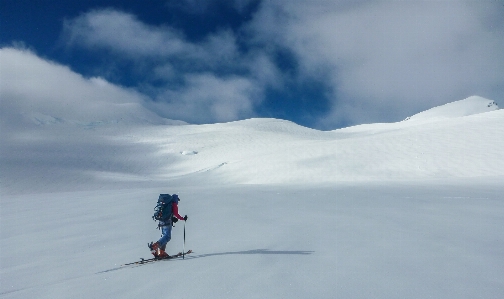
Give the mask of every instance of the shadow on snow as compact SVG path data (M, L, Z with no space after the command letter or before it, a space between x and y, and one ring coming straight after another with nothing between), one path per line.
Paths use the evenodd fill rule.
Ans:
M255 250L239 251L229 252L213 253L197 255L193 256L193 255L186 257L189 259L194 259L214 256L229 255L309 255L313 253L315 251L274 251L266 249L253 249Z
M310 255L315 251L274 251L266 249L255 249L253 250L241 251L227 252L213 253L197 255L190 254L185 256L186 259L195 259L215 256L230 255ZM144 264L131 265L127 266L123 265L122 266L106 270L95 273L95 274L99 274L104 273L115 271L122 269L137 267L150 264L149 262ZM175 259L167 259L165 260L161 260L158 262L173 261ZM178 257L177 260L180 260L180 257Z

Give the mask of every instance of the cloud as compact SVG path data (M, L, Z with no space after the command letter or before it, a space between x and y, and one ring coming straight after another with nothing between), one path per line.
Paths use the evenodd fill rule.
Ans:
M217 121L223 122L227 121L247 118L253 116L253 108L254 103L253 99L261 99L261 88L252 80L239 77L219 78L211 74L199 74L195 75L188 75L186 79L186 84L181 90L167 90L159 96L156 103L152 104L153 108L166 117L177 117L193 123L209 123Z
M232 32L225 29L211 34L201 41L190 43L181 31L168 26L151 26L140 21L134 15L110 9L95 10L81 15L74 19L65 21L62 38L68 47L81 47L91 50L101 49L125 56L129 59L136 61L150 60L157 63L162 62L169 62L184 70L205 70L218 68L236 67L239 56L235 38Z
M179 32L168 27L158 27L145 25L132 15L109 9L92 11L71 20L64 21L64 38L67 44L83 46L89 48L95 47L112 50L130 55L140 55L144 56L155 55L169 56L194 51L193 45L184 41L183 36Z
M65 21L63 39L69 47L81 47L91 50L101 49L111 52L114 60L119 56L152 71L137 77L139 84L135 87L149 94L157 101L150 106L162 116L197 123L220 122L237 120L241 118L254 116L254 107L263 100L264 91L267 87L278 88L282 85L281 75L268 54L261 50L244 52L239 50L235 34L231 31L224 29L210 34L198 42L189 42L183 34L168 26L152 26L141 22L133 15L115 10L107 9L91 11L72 20Z
M501 53L504 48L504 8L496 1L352 1L265 1L248 29L265 44L271 43L288 48L294 53L299 64L299 76L309 78L316 78L332 88L332 110L328 118L322 120L321 125L330 126L343 120L349 123L356 123L376 121L393 121L427 108L451 101L458 100L475 93L491 98L499 97L504 90L502 75L504 71L504 57Z
M30 192L39 188L59 189L74 184L81 184L89 187L94 183L103 185L103 174L109 175L112 182L119 177L135 177L144 179L156 175L159 168L159 160L156 152L137 140L122 143L119 138L128 138L128 133L139 125L156 123L161 124L170 123L142 106L148 100L136 91L115 85L101 78L86 78L74 72L69 68L42 58L28 50L12 48L0 48L0 175L3 191L10 192Z
M276 100L267 96L269 88L278 90L276 96L286 93L292 85L305 86L317 81L323 90L312 101L328 101L330 105L313 103L314 107L330 107L313 126L328 129L346 125L383 121L397 121L428 108L477 94L498 101L504 91L502 76L504 72L504 57L501 53L504 48L504 7L496 1L419 1L351 0L331 1L322 0L304 1L277 1L261 1L251 20L238 28L217 30L196 41L191 41L180 31L168 26L153 26L142 22L133 15L111 9L91 11L65 23L64 39L69 47L82 47L94 51L98 49L109 51L113 59L119 57L141 65L150 71L135 77L139 82L135 88L152 96L156 101L153 105L161 115L188 120L198 123L235 120L242 117L253 116L262 102ZM216 2L187 0L180 4L204 8ZM245 7L254 1L234 1L237 7Z
M33 119L33 114L48 121L65 120L83 124L104 121L132 121L163 122L159 117L141 106L147 101L146 97L136 91L112 84L101 78L85 78L65 66L40 58L31 51L12 48L1 48L0 53L0 63L2 70L0 74L1 99L0 106L0 113L5 125L9 125L9 121L16 122L21 118Z

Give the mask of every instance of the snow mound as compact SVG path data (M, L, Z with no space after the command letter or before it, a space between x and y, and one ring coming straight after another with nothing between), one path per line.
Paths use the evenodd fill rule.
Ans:
M414 115L405 119L405 121L411 121L409 120L420 121L433 120L450 118L454 118L468 116L476 114L498 110L499 108L496 102L479 96L472 96L465 99L453 102L447 104L432 108Z

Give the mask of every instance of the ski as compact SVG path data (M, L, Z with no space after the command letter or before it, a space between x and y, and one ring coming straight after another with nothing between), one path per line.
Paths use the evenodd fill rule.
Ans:
M98 272L95 274L98 274L110 272L128 268L141 266L144 265L153 263L159 261L176 259L192 253L194 252L192 250L188 250L186 253L180 252L167 258L161 258L163 259L155 258L143 259L143 258L139 261L123 264L118 267Z
M187 252L180 252L176 254L166 258L155 258L143 259L142 257L140 261L139 261L128 263L121 265L121 267L128 266L137 265L141 265L149 263L151 263L164 260L169 260L182 257L191 253L192 253L192 250L188 250Z

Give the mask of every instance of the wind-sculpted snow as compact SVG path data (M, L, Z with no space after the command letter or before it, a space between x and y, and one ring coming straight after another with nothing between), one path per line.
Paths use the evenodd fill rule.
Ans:
M132 189L126 182L120 189L7 196L2 198L0 241L2 245L0 256L0 298L142 298L146 297L187 298L413 298L501 298L504 262L503 245L504 206L501 199L503 187L469 180L449 183L406 184L392 183L316 186L215 185L203 187L198 180L189 180L190 185L182 186L177 182L167 182L161 187ZM139 267L117 269L122 264L150 256L146 243L159 238L159 232L151 218L157 195L163 191L181 195L180 212L190 216L186 224L186 248L195 251L184 260L165 261ZM180 252L183 246L183 224L178 222L173 230L167 249L169 253Z
M278 120L250 120L226 124L195 126L167 127L159 131L139 134L147 137L140 142L157 145L160 156L172 162L165 164L161 175L167 177L197 173L202 169L216 169L210 174L214 178L220 178L223 182L246 183L294 183L298 184L333 183L345 181L379 181L494 176L504 176L504 160L501 153L504 140L504 111L499 110L470 116L441 120L429 123L403 122L391 124L366 125L327 132L316 131ZM188 147L199 153L174 160L170 157ZM224 167L215 167L226 162Z
M472 96L462 100L450 103L424 111L407 118L406 120L413 121L422 121L435 120L447 118L453 118L472 115L491 111L498 110L499 108L496 102L482 97L476 96Z
M291 122L274 119L255 119L211 125L154 125L144 121L79 123L48 113L26 112L27 118L2 117L0 153L0 245L0 298L299 298L503 298L504 267L504 205L502 200L504 172L504 109L454 117L439 117L386 124L371 124L324 132L302 127ZM120 268L122 264L149 257L148 243L160 237L151 216L159 193L178 193L181 198L179 212L187 215L185 248L195 251L184 260L164 261L133 268ZM183 249L183 223L179 222L173 230L167 252L176 253Z
M502 156L504 145L504 109L456 117L439 117L455 110L460 114L488 108L489 102L480 98L470 98L459 102L432 109L435 121L428 121L427 117L395 123L362 125L331 131L319 131L299 126L291 122L274 119L255 119L219 124L169 126L165 125L105 124L98 126L84 126L59 121L55 118L45 118L45 126L25 125L21 131L3 131L4 140L2 157L4 189L14 193L26 190L49 191L84 182L101 186L111 186L126 179L133 184L150 182L155 185L164 181L194 176L203 182L279 184L309 184L368 181L414 180L471 177L502 177L504 173L504 160Z

